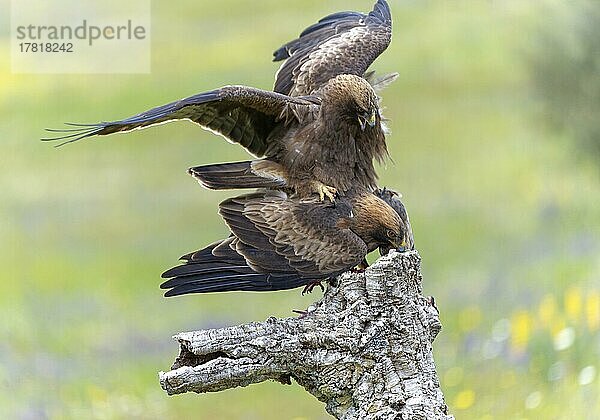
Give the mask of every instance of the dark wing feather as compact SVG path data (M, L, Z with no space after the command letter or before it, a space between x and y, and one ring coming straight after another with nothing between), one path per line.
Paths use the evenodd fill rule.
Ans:
M220 204L219 211L230 228L233 235L202 250L183 256L184 264L164 272L162 278L169 278L160 287L168 290L164 295L169 296L193 293L228 291L260 291L289 289L334 276L355 266L363 260L367 252L367 245L353 232L336 226L339 219L350 215L350 207L340 199L335 206L318 202L303 202L289 199L281 192L255 193L229 199Z
M160 285L162 289L170 289L164 294L168 297L192 293L220 292L227 291L269 291L290 289L306 285L311 280L292 272L276 272L269 273L256 271L249 266L242 255L228 245L239 245L239 240L235 238L229 238L217 244L213 244L202 250L184 256L185 263L163 273L162 277L169 279Z
M298 273L307 278L325 278L334 276L359 264L367 253L367 245L351 230L337 227L337 223L343 215L341 211L349 214L349 208L345 209L342 203L336 202L336 206L321 202L289 200L282 196L275 195L269 196L249 195L233 199L227 200L221 204L220 211L233 232L242 242L260 249L267 249L263 238L258 242L258 237L262 235L267 238L272 250L286 261L289 271ZM253 260L246 256L257 269L264 269L273 264L273 260ZM250 236L247 231L255 228Z
M48 131L68 133L62 136L41 140L63 140L58 146L88 137L106 135L118 132L126 132L172 121L187 119L223 136L230 141L238 143L256 156L263 156L269 147L269 136L275 127L282 121L298 120L310 114L316 102L312 99L292 98L276 93L243 86L225 86L225 87L196 95L152 109L122 120L92 124L68 124L78 127L73 129Z
M291 96L298 96L312 94L332 78L341 74L352 74L363 76L372 63L388 46L391 40L392 28L391 12L386 0L378 0L370 14L354 12L341 12L330 15L304 30L298 38L286 44L274 52L274 61L285 60L276 75L274 91Z

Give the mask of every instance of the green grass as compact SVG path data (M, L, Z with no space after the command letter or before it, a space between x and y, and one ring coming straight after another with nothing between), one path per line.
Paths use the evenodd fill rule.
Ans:
M11 75L7 39L0 37L0 129L3 151L0 161L0 338L0 411L1 417L98 418L203 418L277 419L326 418L323 405L296 385L262 384L216 394L166 397L158 385L157 370L166 370L178 350L169 337L179 331L292 315L290 309L307 307L317 296L301 296L298 290L263 295L237 293L164 299L158 287L160 273L174 264L179 256L223 236L227 232L216 213L216 204L228 194L204 191L184 172L190 165L246 158L244 151L188 123L177 123L129 134L85 141L58 149L38 141L44 127L59 127L63 121L89 122L120 118L175 99L232 82L270 88L276 67L270 60L272 50L327 12L349 8L365 11L371 2L249 1L153 3L151 75ZM395 161L380 170L382 183L403 192L423 262L425 292L436 297L444 327L435 343L436 363L449 408L459 418L592 418L600 409L600 383L597 377L588 385L579 385L580 372L588 365L599 369L600 241L600 187L596 164L576 158L571 140L548 130L539 121L539 104L532 98L526 56L535 46L530 32L544 19L537 2L394 2L394 42L374 66L378 71L400 71L399 80L382 94L392 130L388 145ZM554 341L565 328L572 328L576 340L565 350L555 350Z

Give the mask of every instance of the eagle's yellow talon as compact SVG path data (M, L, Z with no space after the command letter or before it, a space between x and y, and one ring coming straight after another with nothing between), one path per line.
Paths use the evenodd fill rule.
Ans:
M324 192L331 202L334 202L335 198L335 194L337 194L337 190L335 188L327 187L326 188Z
M337 190L334 188L323 184L319 184L316 188L316 190L318 193L321 201L325 201L324 200L326 196L331 202L335 202L335 194L337 194Z

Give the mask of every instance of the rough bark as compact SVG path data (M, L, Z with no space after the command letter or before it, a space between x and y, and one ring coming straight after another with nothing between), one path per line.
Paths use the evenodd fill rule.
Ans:
M441 328L437 310L432 299L422 296L420 258L416 250L402 254L394 252L381 258L363 273L345 273L338 278L337 285L329 285L322 299L311 306L305 316L281 319L270 318L263 322L217 329L181 333L173 337L180 343L180 353L169 372L159 372L161 386L170 395L188 392L214 392L272 379L288 385L293 379L326 405L326 410L337 419L450 419L436 372L432 352L432 343Z

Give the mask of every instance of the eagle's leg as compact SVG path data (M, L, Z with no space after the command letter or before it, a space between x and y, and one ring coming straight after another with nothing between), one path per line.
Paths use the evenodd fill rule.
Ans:
M315 286L319 286L320 287L322 292L324 292L324 287L321 281L319 280L311 280L304 288L302 292L302 296L303 295L307 293L312 293L313 290Z
M352 269L352 272L359 273L364 272L369 266L368 262L367 262L366 258L356 266L356 267Z
M337 195L337 190L333 187L328 186L318 181L313 181L311 186L312 186L314 191L318 193L321 201L326 197L332 202L334 202L336 193Z

